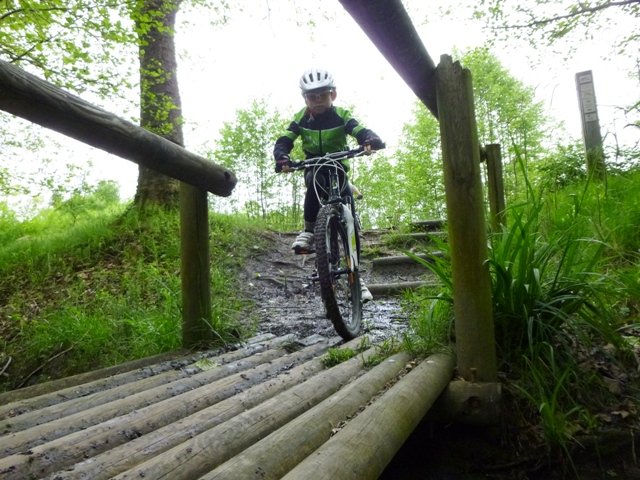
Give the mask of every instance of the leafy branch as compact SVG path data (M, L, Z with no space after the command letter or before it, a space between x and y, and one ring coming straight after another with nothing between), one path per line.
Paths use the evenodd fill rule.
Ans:
M599 12L607 9L611 7L625 7L631 5L640 5L640 0L627 0L625 1L604 3L599 5L592 6L582 3L572 7L569 13L561 15L555 15L547 18L535 19L530 22L521 24L506 25L499 28L510 29L534 28L543 27L550 24L560 22L564 20L571 20L586 15L593 15Z

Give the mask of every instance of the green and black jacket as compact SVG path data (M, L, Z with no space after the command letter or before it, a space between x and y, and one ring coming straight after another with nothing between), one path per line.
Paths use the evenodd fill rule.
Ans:
M369 138L376 135L370 130L361 125L351 115L349 111L340 107L333 106L322 114L312 117L306 108L297 113L283 135L277 139L274 148L274 158L277 160L289 155L294 146L294 142L299 136L302 141L302 147L307 159L348 149L347 135L353 136L361 146Z

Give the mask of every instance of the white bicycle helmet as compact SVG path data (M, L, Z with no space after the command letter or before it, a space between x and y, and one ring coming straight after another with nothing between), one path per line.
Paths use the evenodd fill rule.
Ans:
M327 88L334 89L335 85L333 77L329 71L319 68L313 68L305 71L300 80L300 87L303 94L315 90L323 88Z

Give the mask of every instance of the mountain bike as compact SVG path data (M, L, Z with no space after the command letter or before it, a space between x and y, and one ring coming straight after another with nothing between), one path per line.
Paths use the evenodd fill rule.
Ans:
M370 153L370 149L360 148L328 154L323 156L292 163L291 170L312 169L313 187L320 203L320 209L315 223L314 240L316 259L317 280L320 286L320 292L325 308L327 316L340 336L347 340L357 337L362 331L362 308L359 263L359 227L345 169L341 161Z

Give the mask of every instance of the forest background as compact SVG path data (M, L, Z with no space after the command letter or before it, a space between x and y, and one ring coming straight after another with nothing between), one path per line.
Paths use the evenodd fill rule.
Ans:
M236 3L232 9L221 2L182 2L177 17L175 40L178 54L177 74L182 104L184 143L191 150L214 159L227 125L239 121L243 113L259 107L276 122L253 133L260 149L269 150L275 136L302 103L296 82L302 70L315 63L331 68L338 81L339 104L351 107L361 121L378 132L388 144L387 157L394 158L396 149L408 145L403 126L416 122L416 98L337 1L310 8L302 2L282 2ZM544 148L560 144L573 145L580 142L580 117L573 75L579 71L593 69L604 140L611 149L633 145L637 140L629 110L638 91L637 68L632 45L625 44L638 18L619 8L598 9L596 20L577 15L574 25L563 26L572 36L556 33L528 36L534 45L510 33L518 31L493 23L489 29L469 4L446 10L447 3L404 2L425 45L436 62L442 53L458 55L475 48L484 48L526 92L527 99L536 103L545 121ZM0 155L7 200L21 218L50 203L52 191L64 196L104 179L116 182L122 199L132 199L136 191L137 165L2 113L3 129L11 132ZM57 42L67 41L67 53L50 58L51 67L22 65L37 74L40 67L49 72L59 69L59 80L88 100L124 118L139 122L138 75L135 59L136 45L113 38L99 51L94 33L77 42L72 37L83 30L77 26L69 30L56 32ZM230 202L233 209L244 208L244 202L263 202L254 187L238 188ZM224 161L235 170L246 170L247 158L227 156ZM568 9L572 2L564 6L535 6L540 15ZM114 89L113 65L121 82L129 87ZM89 78L84 85L60 77L81 76ZM473 72L478 81L491 81L485 73ZM80 11L86 2L79 2L76 8ZM501 141L487 136L482 141ZM256 178L250 172L243 180ZM522 22L515 16L511 23Z

